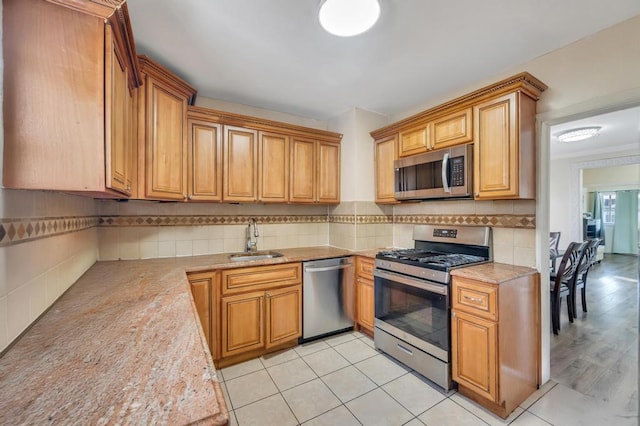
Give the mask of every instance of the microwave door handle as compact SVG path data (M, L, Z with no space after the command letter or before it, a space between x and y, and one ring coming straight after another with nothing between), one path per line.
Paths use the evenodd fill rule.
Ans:
M448 182L448 170L449 156L449 152L445 152L442 162L442 180L444 192L450 193L451 189Z

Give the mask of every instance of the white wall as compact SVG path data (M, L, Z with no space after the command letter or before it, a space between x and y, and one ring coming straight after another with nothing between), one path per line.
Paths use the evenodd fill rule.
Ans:
M341 201L371 201L375 200L374 151L373 139L368 132L384 126L388 123L388 117L380 114L357 108L353 108L340 115L333 118L328 123L329 130L343 134L341 150Z
M640 38L640 15L612 27L603 30L591 36L522 64L517 64L488 79L477 81L452 93L445 94L440 98L428 100L405 111L395 114L390 118L393 122L500 80L526 70L550 87L543 93L537 105L538 114L574 107L579 104L590 102L596 99L640 89L640 51L635 44Z
M588 169L583 170L583 186L586 192L603 191L610 191L636 189L640 189L640 164L633 164L614 167L607 167Z

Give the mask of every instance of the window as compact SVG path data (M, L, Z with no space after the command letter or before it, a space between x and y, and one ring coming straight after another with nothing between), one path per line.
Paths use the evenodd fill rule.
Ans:
M603 192L602 195L603 199L602 200L602 215L603 223L615 223L615 206L616 196L615 192Z

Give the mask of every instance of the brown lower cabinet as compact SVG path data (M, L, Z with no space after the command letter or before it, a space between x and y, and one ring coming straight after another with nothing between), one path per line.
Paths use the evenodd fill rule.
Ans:
M523 401L535 391L539 384L540 335L539 318L539 274L533 270L510 265L497 266L482 265L484 276L495 277L487 281L454 275L452 287L452 379L458 383L459 392L482 405L494 413L505 418ZM467 274L472 268L460 268L461 274ZM493 279L501 274L505 278Z
M296 345L302 333L302 269L300 263L282 264L240 268L193 274L189 274L192 293L205 336L209 335L209 347L216 366L219 368L259 356L269 351Z
M374 286L373 277L374 261L370 258L359 256L356 259L356 322L360 330L372 336L374 332Z

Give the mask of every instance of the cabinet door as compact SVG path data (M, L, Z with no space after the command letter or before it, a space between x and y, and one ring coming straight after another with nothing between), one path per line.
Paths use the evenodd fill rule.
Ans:
M340 145L320 142L318 143L317 184L318 182L317 194L317 202L322 203L331 204L340 202Z
M474 106L474 123L476 139L474 146L474 174L475 198L500 198L518 196L519 156L518 144L517 101L516 93L506 95L496 98Z
M356 309L357 321L359 325L372 331L374 328L374 288L373 281L359 276L356 281Z
M105 151L106 181L107 187L127 195L131 195L132 157L133 141L131 132L132 120L132 98L128 83L128 71L126 67L124 58L113 38L112 30L110 25L105 25Z
M401 132L399 138L399 157L402 157L417 154L425 152L429 149L431 149L431 124L425 124Z
M302 301L302 285L297 285L292 287L288 287L276 290L268 290L266 293L266 331L267 335L266 342L266 349L300 337L302 332L302 317L301 313Z
M187 163L186 134L186 115L187 101L183 95L174 92L148 75L146 82L146 112L146 197L153 199L186 200Z
M234 201L255 202L257 199L257 131L239 127L224 126L225 131L224 146L224 190L223 199L226 201Z
M288 201L289 187L289 136L273 133L259 132L259 165L258 169L259 191L258 199L263 202L278 202L283 203Z
M463 110L440 117L433 121L433 148L438 149L460 144L469 142L473 140L472 115L472 109L468 108Z
M452 315L452 379L482 396L496 403L498 398L497 389L498 378L497 373L497 323L486 320L460 312L454 311Z
M198 274L195 276L189 276L189 280L192 294L197 311L198 316L210 350L212 349L212 336L211 331L212 317L212 304L211 300L212 290L212 274Z
M190 119L188 123L188 199L196 201L220 201L222 197L222 152L221 137L222 125L215 123L211 123L204 120L198 120Z
M397 136L395 135L375 142L375 167L376 203L394 203L398 201L394 198L395 192L395 173L394 162L397 158Z
M316 141L299 138L292 138L291 145L290 189L290 201L300 203L313 203L315 199L315 182L316 176L315 172L316 160Z
M264 292L254 292L235 296L222 297L221 302L222 346L222 357L234 355L260 348L264 348L265 344L264 301Z

